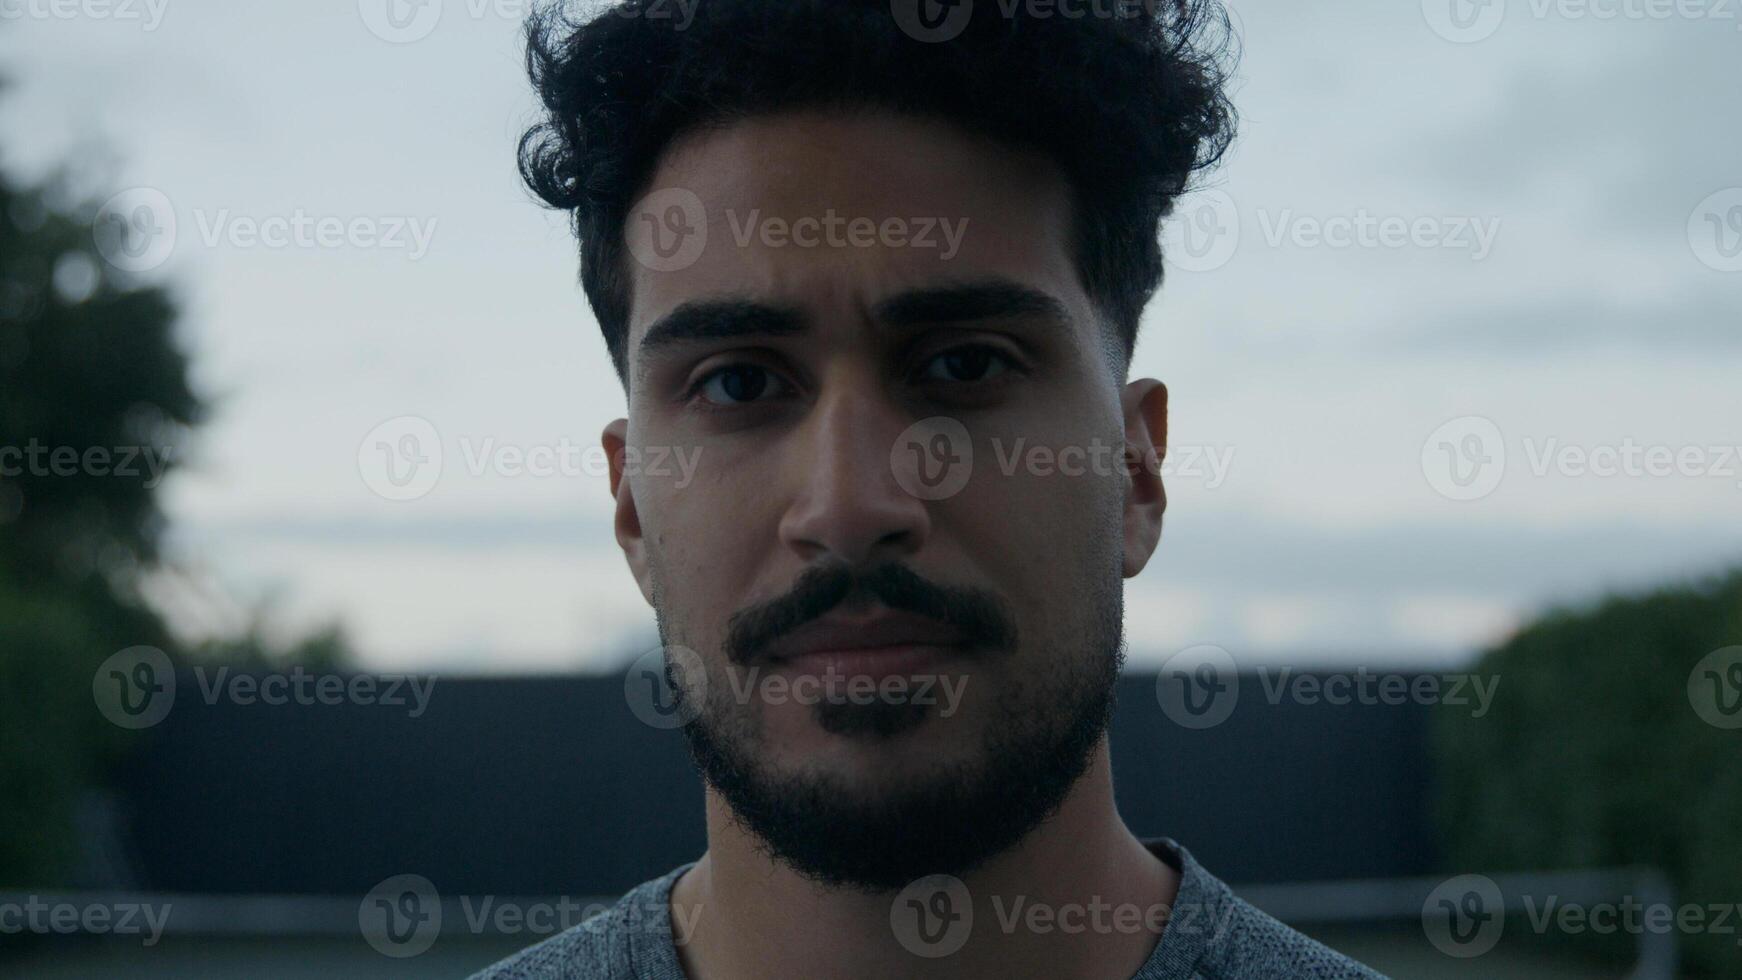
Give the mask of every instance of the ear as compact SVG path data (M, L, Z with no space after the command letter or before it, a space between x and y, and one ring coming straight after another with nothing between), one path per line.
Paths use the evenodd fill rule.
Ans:
M625 479L627 438L627 419L619 418L608 424L601 435L601 444L608 461L610 491L615 501L613 524L616 539L645 600L651 605L653 600L649 577L645 542L638 512L629 481Z
M1124 576L1130 578L1141 572L1155 551L1160 539L1166 496L1160 471L1167 447L1168 417L1168 393L1165 385L1155 379L1140 379L1126 385L1121 394L1125 434L1125 464L1128 484L1123 513Z

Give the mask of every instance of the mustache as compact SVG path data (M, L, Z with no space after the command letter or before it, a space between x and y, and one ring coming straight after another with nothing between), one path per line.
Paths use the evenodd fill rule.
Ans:
M933 619L961 631L969 649L1003 651L1015 648L1017 635L1014 617L997 595L982 589L941 585L929 581L901 564L885 564L866 569L831 563L804 571L787 595L735 612L728 624L724 650L729 662L743 666L760 659L768 646L852 599L874 600L891 609Z

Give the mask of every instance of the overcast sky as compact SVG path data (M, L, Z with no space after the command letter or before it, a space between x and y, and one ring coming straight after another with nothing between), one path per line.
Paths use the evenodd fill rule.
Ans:
M1666 18L1642 0L1509 0L1452 10L1447 2L1237 3L1245 54L1238 91L1242 139L1212 184L1185 201L1168 237L1175 262L1149 311L1133 369L1172 388L1170 507L1160 554L1127 592L1132 659L1151 663L1194 643L1220 644L1242 662L1456 664L1544 606L1710 572L1742 561L1742 129L1742 14L1734 3L1685 3ZM591 447L623 399L575 280L575 253L562 218L533 205L516 180L512 146L534 109L521 70L520 3L434 0L404 29L382 19L381 0L243 4L204 0L0 0L0 67L14 82L0 101L0 164L26 179L99 148L117 160L112 187L160 194L177 222L173 246L152 271L185 301L185 336L215 413L186 472L165 485L180 576L159 590L184 630L215 624L268 597L288 627L340 618L372 668L544 670L612 665L649 642L653 626L612 541L603 476L473 475L468 459L486 447ZM358 449L377 425L412 415L434 427L444 454L439 479L417 500L389 501L373 490ZM345 243L265 247L247 229L298 218L343 220ZM1652 448L1678 472L1649 472Z

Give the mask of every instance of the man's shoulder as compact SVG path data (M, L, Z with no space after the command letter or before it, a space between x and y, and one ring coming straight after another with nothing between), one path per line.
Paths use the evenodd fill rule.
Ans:
M1230 895L1226 912L1227 929L1222 941L1211 947L1198 967L1198 973L1207 980L1241 980L1264 977L1319 978L1326 980L1383 980L1383 975L1291 928L1236 896Z
M1384 980L1383 975L1300 933L1235 895L1230 888L1198 864L1187 850L1169 839L1148 842L1152 850L1180 872L1180 888L1162 939L1148 964L1134 980L1156 980L1189 977L1204 980L1249 980L1253 978L1296 977L1323 980Z
M645 977L651 980L682 980L673 945L669 903L671 885L688 865L635 887L614 904L570 928L525 949L473 975L472 980L601 980L605 978Z

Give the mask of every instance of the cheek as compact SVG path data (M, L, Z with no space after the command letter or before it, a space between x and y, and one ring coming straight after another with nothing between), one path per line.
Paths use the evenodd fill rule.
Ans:
M938 516L941 533L948 535L982 578L1005 596L1018 616L1025 638L1054 645L1081 627L1080 616L1087 612L1083 597L1121 582L1123 480L1118 471L1122 458L1107 436L1099 436L1100 456L1066 451L1069 447L1095 447L1098 438L1054 436L1038 443L1031 435L1018 453L1012 450L1013 439L985 440L983 464L981 442L976 443L975 478Z
M771 508L771 495L757 491L759 484L746 468L710 465L709 450L702 449L687 485L650 478L635 482L634 489L650 569L656 583L661 614L692 642L712 646L727 619L751 600L744 590L757 579L755 572L776 535L778 513Z

